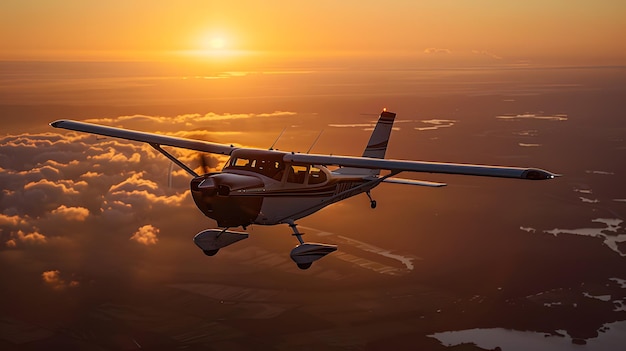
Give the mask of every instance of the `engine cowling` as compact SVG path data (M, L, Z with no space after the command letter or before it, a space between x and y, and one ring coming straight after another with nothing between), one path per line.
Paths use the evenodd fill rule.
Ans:
M198 208L208 217L216 220L219 227L229 227L246 226L252 224L260 212L263 199L261 196L249 195L244 192L238 192L241 190L263 187L264 184L260 178L254 176L224 172L208 174L193 179L190 185L192 196Z

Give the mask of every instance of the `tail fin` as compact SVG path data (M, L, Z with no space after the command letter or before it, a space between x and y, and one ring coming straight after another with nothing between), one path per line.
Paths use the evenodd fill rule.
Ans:
M381 114L362 156L366 157L384 159L392 128L396 114L385 110Z
M388 143L396 114L385 110L383 110L373 131L362 156L364 157L384 159ZM355 175L370 175L375 176L379 175L380 170L376 169L364 169L345 167L336 171L337 173Z

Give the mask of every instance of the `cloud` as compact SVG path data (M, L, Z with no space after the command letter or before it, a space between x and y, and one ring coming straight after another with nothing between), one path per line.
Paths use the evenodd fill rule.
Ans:
M53 289L59 291L65 290L67 287L74 288L80 286L80 283L76 280L72 280L68 282L61 278L61 272L58 270L52 270L48 271L45 271L41 274L43 282Z
M160 230L152 225L144 225L137 230L130 239L147 246L151 245L155 245L158 241L158 235Z
M18 179L8 182L6 190L0 196L0 207L5 214L28 216L32 218L39 218L56 209L61 205L74 206L88 190L88 183L84 181L76 181L69 179L60 179L53 181L42 179L35 181L21 180Z
M561 114L547 115L543 114L523 113L525 114L507 115L502 115L496 116L497 119L508 120L514 120L535 119L541 120L558 121L567 121L569 117L565 114Z
M158 184L154 181L143 179L144 172L140 172L134 174L130 177L119 183L112 186L108 191L112 193L121 191L125 191L129 192L135 190L157 191L159 188Z
M18 247L18 244L43 244L47 242L47 240L45 236L41 234L37 228L28 221L32 220L27 216L22 217L17 215L12 215L0 214L0 242L4 242L6 248L14 248Z
M442 128L446 128L454 126L457 121L456 120L436 119L433 119L429 120L425 120L419 121L426 124L430 126L426 127L415 127L415 129L419 131L436 130Z
M120 256L127 250L137 250L128 238L143 245L153 245L163 252L169 249L164 245L156 245L161 237L182 229L191 233L197 231L193 219L203 220L202 214L196 209L189 190L190 176L147 144L112 138L103 138L88 134L50 128L52 132L0 136L0 251L28 252L42 262L51 262L63 272L63 267L79 262L83 268L89 266L98 271L113 252ZM237 126L234 133L230 121L256 118L261 120L250 125L247 121L246 128L255 129L270 118L281 118L295 115L295 112L278 112L251 114L201 114L172 117L132 116L110 118L110 124L137 124L136 129L149 131L168 130L170 135L208 139L248 133ZM167 150L193 168L200 169L200 152L168 147ZM220 169L227 156L203 154L211 172ZM216 132L199 128L186 132L190 125L196 125L205 120ZM69 287L72 283L72 279L50 272L52 279L55 275ZM126 266L133 256L124 255Z
M14 216L10 216L3 214L0 213L0 227L5 226L10 226L15 227L22 221L20 217L15 215Z
M83 207L69 207L62 205L56 209L51 212L54 215L58 215L62 217L67 220L74 221L85 221L89 214L89 210Z
M44 271L42 274L42 278L45 283L55 286L59 285L60 281L61 281L60 276L60 271L56 270L52 271Z
M17 235L17 239L22 242L29 244L43 244L47 242L47 238L43 235L36 231L26 234L23 231L19 230L16 235Z
M495 54L488 51L482 50L471 50L472 54L485 56L488 57L498 60L502 60L503 58L500 56Z
M104 196L105 206L114 203L130 205L135 212L140 213L145 213L145 211L151 211L159 207L164 210L166 210L173 206L182 206L184 202L191 200L188 190L180 194L170 195L162 195L156 194L147 190L119 190L107 194Z
M105 160L109 162L133 163L136 164L141 161L141 155L135 152L129 157L113 148L109 147L107 152L102 153L98 155L90 156L87 158L90 160Z
M47 193L58 193L61 195L77 195L78 191L73 188L74 182L70 180L63 180L59 182L54 182L43 179L35 182L31 182L25 185L23 189L27 191L35 189L41 189L48 190ZM86 185L86 182L80 182L81 185Z
M430 47L432 48L427 48L422 51L426 54L451 54L452 52L451 50L444 48L438 48Z
M188 114L178 115L173 117L140 115L122 116L111 118L87 119L86 122L95 123L103 123L127 126L135 122L142 122L145 126L146 122L164 125L172 125L189 126L207 122L222 121L257 118L278 117L294 116L297 113L288 111L275 111L271 113L266 113L254 114L256 113L224 114L219 114L211 112L206 114Z

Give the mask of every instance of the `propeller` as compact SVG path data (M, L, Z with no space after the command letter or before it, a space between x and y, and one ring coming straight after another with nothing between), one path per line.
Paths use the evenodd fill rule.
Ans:
M201 169L203 175L209 173L210 169L209 165L206 159L206 155L202 153L198 153Z

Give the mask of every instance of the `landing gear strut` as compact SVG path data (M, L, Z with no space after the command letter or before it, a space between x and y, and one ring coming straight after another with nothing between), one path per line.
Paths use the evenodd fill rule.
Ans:
M292 223L289 223L289 226L294 232L293 236L296 236L301 246L304 242L302 238L302 235L305 233L300 233L297 228L297 226L294 222L290 222Z
M366 195L367 195L370 201L370 205L372 209L375 209L377 205L376 201L372 199L370 191L366 191Z
M324 244L312 243L305 243L302 238L303 233L298 232L297 226L293 221L289 221L288 224L294 233L292 235L298 239L299 245L292 249L290 256L299 268L303 270L310 268L313 262L337 250L337 246Z

